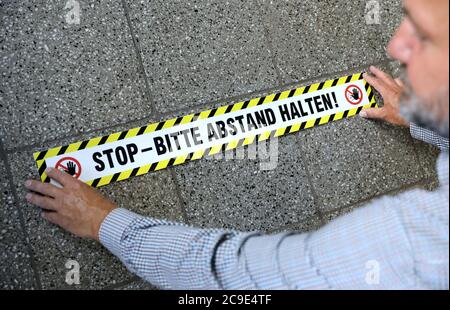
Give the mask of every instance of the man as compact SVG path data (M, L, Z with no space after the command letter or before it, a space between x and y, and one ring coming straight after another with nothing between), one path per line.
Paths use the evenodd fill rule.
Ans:
M44 209L42 214L44 218L79 236L98 240L121 260L130 270L153 284L163 288L194 289L449 289L449 220L448 149L449 119L448 103L449 59L449 4L447 0L433 0L425 1L405 0L406 17L389 45L389 53L405 65L407 76L406 81L395 80L375 67L369 68L373 75L365 75L365 79L381 93L385 102L384 108L365 111L362 117L382 119L394 124L411 127L412 136L439 146L443 150L437 165L441 187L434 193L416 189L394 197L385 197L372 202L365 207L334 221L316 232L302 234L286 233L271 235L222 230L200 229L140 216L116 206L93 189L64 173L54 169L48 170L47 175L62 184L62 188L29 180L25 187L42 195L29 193L26 200ZM375 268L379 273L372 278L367 267Z

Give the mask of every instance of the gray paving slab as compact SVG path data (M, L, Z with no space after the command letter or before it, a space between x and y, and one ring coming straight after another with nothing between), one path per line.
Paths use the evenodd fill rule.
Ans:
M39 0L34 2L3 1L0 34L2 46L0 53L0 132L8 149L23 145L34 144L78 132L83 132L139 118L150 114L152 104L144 98L144 80L139 71L136 54L121 2L76 1L81 5L80 24L68 24L65 17L71 10L65 8L67 1L51 1Z
M402 15L401 1L389 0L378 1L380 9L380 24L367 24L366 19L366 1L329 0L325 1L284 0L277 1L267 0L257 0L262 11L264 22L274 49L273 53L277 64L277 69L281 72L282 80L286 83L299 81L320 75L345 70L383 60L386 56L385 47L396 27L400 23Z
M142 58L150 83L157 110L163 113L210 102L266 88L279 84L270 54L261 19L252 1L231 0L227 1L216 0L208 1L169 1L157 0L155 1L127 1L132 24L142 52Z
M158 288L154 286L143 280L137 280L133 282L121 287L117 288L117 290L158 290Z
M419 162L423 169L424 173L424 177L431 182L438 182L438 178L436 166L438 157L439 157L440 151L437 147L431 145L421 141L415 140L415 144L417 152L419 158Z
M227 155L222 159L205 159L174 168L175 172L186 207L187 216L192 224L204 227L214 227L229 228L241 230L256 230L270 232L288 229L309 230L313 226L317 226L318 222L313 195L305 171L305 165L295 140L295 136L288 136L278 140L278 162L266 171L261 169L261 164L270 160L256 160L249 158L247 150L243 148L243 155Z
M204 105L216 101L230 103L259 96L268 90L307 79L323 80L337 72L385 60L384 46L401 18L401 1L381 0L381 25L368 25L365 21L365 1L350 2L342 0L311 1L293 0L134 1L128 0L124 11L122 1L110 2L82 1L80 25L66 23L66 0L48 1L39 0L32 3L2 2L0 65L0 135L10 151L8 155L19 200L14 202L0 163L1 216L0 229L0 288L34 288L34 277L19 226L16 204L22 209L29 241L43 288L93 288L154 289L149 285L130 274L117 259L96 243L77 238L42 220L37 209L25 203L23 182L30 177L38 178L31 153L39 149L22 147L33 144L42 149L152 123L150 118L137 124L129 122L149 116L151 110L126 18L127 13L138 44L157 112L168 120L174 112L179 116L211 108ZM434 185L436 150L411 139L408 132L385 124L353 118L278 139L279 154L275 170L268 170L268 161L249 158L248 148L242 149L234 159L205 159L167 170L107 186L101 191L122 206L145 215L185 222L202 227L217 227L271 232L287 230L309 231L360 206L358 202L429 180ZM81 286L67 286L65 262L70 259L78 260L81 268ZM108 126L116 127L86 135L79 134ZM46 145L44 140L73 137Z
M19 198L19 207L23 210L26 228L30 237L30 243L35 255L37 267L44 289L59 288L79 289L102 288L123 282L133 277L117 259L95 242L78 238L42 220L37 209L26 203L24 197L26 192L23 184L27 178L38 178L32 154L34 150L25 151L9 154L14 181ZM121 206L144 215L176 221L183 221L183 216L177 196L173 194L175 190L175 185L167 171L163 171L120 182L101 188L101 192ZM75 259L81 266L81 286L70 286L65 283L66 268L65 263L70 259ZM50 145L52 147L78 141L76 138Z
M31 261L25 238L23 232L23 228L20 222L18 210L16 206L11 188L10 188L4 163L0 158L0 289L36 289L36 284L33 270L31 266Z
M334 220L341 217L346 215L359 208L363 207L366 204L357 204L357 205L346 208L337 209L327 213L323 214L323 216L325 224L329 224L330 223Z
M312 175L312 183L319 197L319 204L324 212L351 205L359 201L417 182L423 178L423 173L418 161L414 147L414 143L407 129L395 127L381 122L365 120L359 117L339 121L305 131L299 138L299 142L302 147L302 151Z
M326 224L337 218L345 215L357 209L362 208L369 205L373 201L383 196L396 196L409 191L414 190L422 189L423 190L433 191L439 187L438 180L433 179L425 179L416 183L405 186L401 188L391 190L372 199L370 199L348 206L326 212L322 214L325 224Z

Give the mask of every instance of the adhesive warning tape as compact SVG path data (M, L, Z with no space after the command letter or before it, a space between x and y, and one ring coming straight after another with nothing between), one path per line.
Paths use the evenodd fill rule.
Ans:
M109 135L54 148L33 154L42 182L51 182L44 172L47 167L55 167L68 173L93 187L100 187L118 181L145 174L199 159L205 156L213 155L225 150L230 150L256 142L266 140L353 116L368 108L376 107L373 91L367 82L362 77L362 73L351 75L250 100L133 129Z

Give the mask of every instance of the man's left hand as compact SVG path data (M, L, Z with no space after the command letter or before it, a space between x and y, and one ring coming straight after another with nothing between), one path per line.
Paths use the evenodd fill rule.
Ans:
M362 111L360 115L365 118L383 120L397 126L409 127L411 125L400 115L400 100L401 96L404 91L404 85L400 79L395 79L378 68L371 66L370 70L373 75L366 74L363 76L365 80L379 92L383 98L384 102L384 106L379 108L373 108Z
M33 180L29 180L25 182L25 186L35 193L28 193L26 198L29 203L39 206L43 209L42 217L47 220L78 236L91 238L99 241L99 230L103 221L109 213L117 207L114 203L107 199L95 189L65 173L53 168L48 168L45 173L50 177L62 185L62 189L56 186L51 184Z

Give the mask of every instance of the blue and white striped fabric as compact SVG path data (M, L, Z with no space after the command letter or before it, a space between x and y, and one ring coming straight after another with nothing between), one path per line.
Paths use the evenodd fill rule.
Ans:
M410 130L411 134L414 138L428 143L438 147L439 148L444 151L448 151L449 147L449 140L438 135L432 131L424 128L419 127L415 124L411 122Z
M101 225L100 242L122 261L130 271L160 288L173 289L449 289L449 227L448 142L415 126L410 129L413 135L441 147L443 151L438 161L440 188L433 193L418 189L393 197L385 197L376 200L350 214L337 219L314 233L284 233L273 235L266 235L256 232L243 232L213 229L198 229L179 224L144 217L120 208L110 213Z

